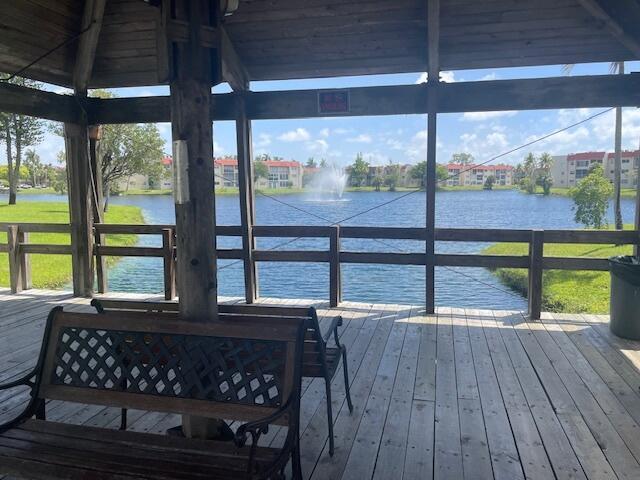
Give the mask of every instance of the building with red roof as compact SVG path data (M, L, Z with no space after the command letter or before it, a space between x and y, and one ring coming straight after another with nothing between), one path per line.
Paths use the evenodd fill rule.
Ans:
M572 153L565 155L554 156L553 166L551 172L554 186L569 188L575 186L580 180L588 175L591 168L598 164L602 166L606 177L613 181L614 177L615 153L602 151L592 151L588 152L582 152ZM621 151L621 187L631 188L636 185L638 172L638 167L640 156L640 150Z

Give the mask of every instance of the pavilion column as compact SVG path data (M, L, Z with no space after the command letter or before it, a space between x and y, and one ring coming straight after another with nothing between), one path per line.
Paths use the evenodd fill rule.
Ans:
M91 199L93 219L95 223L104 223L104 199L102 171L100 152L100 143L102 132L102 125L91 125L89 128L89 161L92 192ZM108 271L106 261L106 257L99 255L95 255L95 267L97 283L97 288L99 293L106 293L108 290ZM106 236L103 234L95 234L95 245L106 245Z
M219 26L219 12L216 2L209 0L176 0L173 5L173 19L188 23L188 41L171 43L172 68L170 86L170 96L174 165L174 187L176 223L177 283L179 298L180 318L186 322L209 322L217 319L216 237L215 228L213 146L213 128L211 118L211 87L219 81L219 61L219 51L203 47L200 35L200 26ZM210 438L218 436L223 422L199 417L183 416L182 429L185 435L191 437Z
M239 95L238 100L238 111L236 121L237 151L238 163L238 181L240 200L240 209L242 236L242 244L244 268L245 300L247 304L254 303L259 295L257 267L252 253L256 246L253 231L255 220L254 190L252 168L252 145L251 122L247 117L245 99Z
M439 26L440 4L439 0L429 0L427 7L428 58L427 107L427 158L425 183L426 199L426 313L431 314L435 312L435 202L437 182L436 170L437 136L436 124L437 120L437 97L440 67L439 62Z
M93 222L91 194L91 178L89 170L89 139L87 123L65 123L64 128L67 170L69 211L70 215L72 256L73 288L74 296L90 297L93 292Z

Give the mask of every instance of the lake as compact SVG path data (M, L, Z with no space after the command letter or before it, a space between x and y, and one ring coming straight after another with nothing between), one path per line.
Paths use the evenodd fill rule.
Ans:
M258 225L322 225L331 223L301 212L306 210L333 223L387 202L393 202L346 221L343 225L425 227L425 193L419 192L406 196L406 192L346 192L342 201L329 202L315 201L310 194L291 194L275 196L276 200L256 195L256 216ZM477 228L539 228L546 229L581 228L573 221L572 200L561 196L526 195L515 190L471 191L438 192L436 198L436 223L438 227ZM342 265L343 300L388 303L420 303L424 301L425 284L423 267L414 266L366 265ZM486 268L452 268L436 267L436 304L456 307L526 309L526 299L502 286ZM262 262L258 264L260 295L287 298L328 298L329 264L271 263ZM109 271L109 288L114 291L162 293L162 260L153 258L125 258ZM133 195L112 198L112 203L140 206L147 223L175 223L173 200L171 196ZM384 240L384 245L373 240L345 239L342 243L342 250L424 252L424 242ZM220 295L243 296L242 262L221 259L218 276ZM217 196L216 201L216 222L221 225L237 225L240 221L238 196ZM487 243L437 242L436 253L479 253ZM328 248L328 239L300 239L281 248L299 250ZM65 201L66 197L54 195L21 195L19 201ZM623 217L626 223L632 223L634 216L634 200L622 199ZM257 243L260 249L272 248L291 239L260 238ZM241 244L239 238L220 237L217 244L221 248L238 248ZM140 236L140 245L153 246L162 244L158 236ZM0 202L6 202L6 196L0 195ZM608 216L610 223L614 218L609 210Z

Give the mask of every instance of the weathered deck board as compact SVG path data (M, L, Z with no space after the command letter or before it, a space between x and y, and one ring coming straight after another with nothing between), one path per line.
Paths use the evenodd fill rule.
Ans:
M341 369L332 382L336 455L328 456L325 391L322 379L303 380L301 435L304 478L322 479L486 479L549 478L576 479L640 478L640 343L619 339L609 333L606 316L544 314L541 322L530 322L519 312L439 308L437 315L425 315L423 307L345 302L338 309L328 310L326 303L317 303L322 326L330 316L341 312L345 320L339 336L347 348L354 412L348 412ZM31 290L15 296L0 288L0 382L27 371L35 362L48 309L60 303L70 310L90 310L86 301L60 292ZM113 428L120 427L119 409L50 401L46 413L51 420ZM179 415L131 410L128 415L129 429L161 434L181 421ZM0 392L0 422L15 416L27 401L27 393ZM273 444L283 441L286 430L275 427L262 441ZM310 304L304 301L266 299L265 303Z

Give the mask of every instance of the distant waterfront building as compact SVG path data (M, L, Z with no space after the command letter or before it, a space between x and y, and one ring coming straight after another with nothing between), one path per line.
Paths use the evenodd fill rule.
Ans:
M514 167L506 164L490 165L458 164L451 163L446 165L448 176L446 183L447 186L466 186L483 185L488 177L493 176L495 179L495 185L509 186L513 185L513 179Z
M302 164L296 161L276 160L266 160L262 162L267 166L268 172L268 178L261 178L256 181L255 186L259 188L294 188L298 189L302 188L303 172L303 168ZM227 187L238 187L238 167L237 158L229 157L219 158L214 160L215 184Z
M568 188L575 186L581 179L588 175L590 168L597 164L602 165L606 177L613 181L614 177L615 154L611 152L598 151L594 152L582 152L565 155L554 156L551 172L554 186ZM624 188L632 188L636 185L640 160L640 150L626 151L621 152L621 186Z

